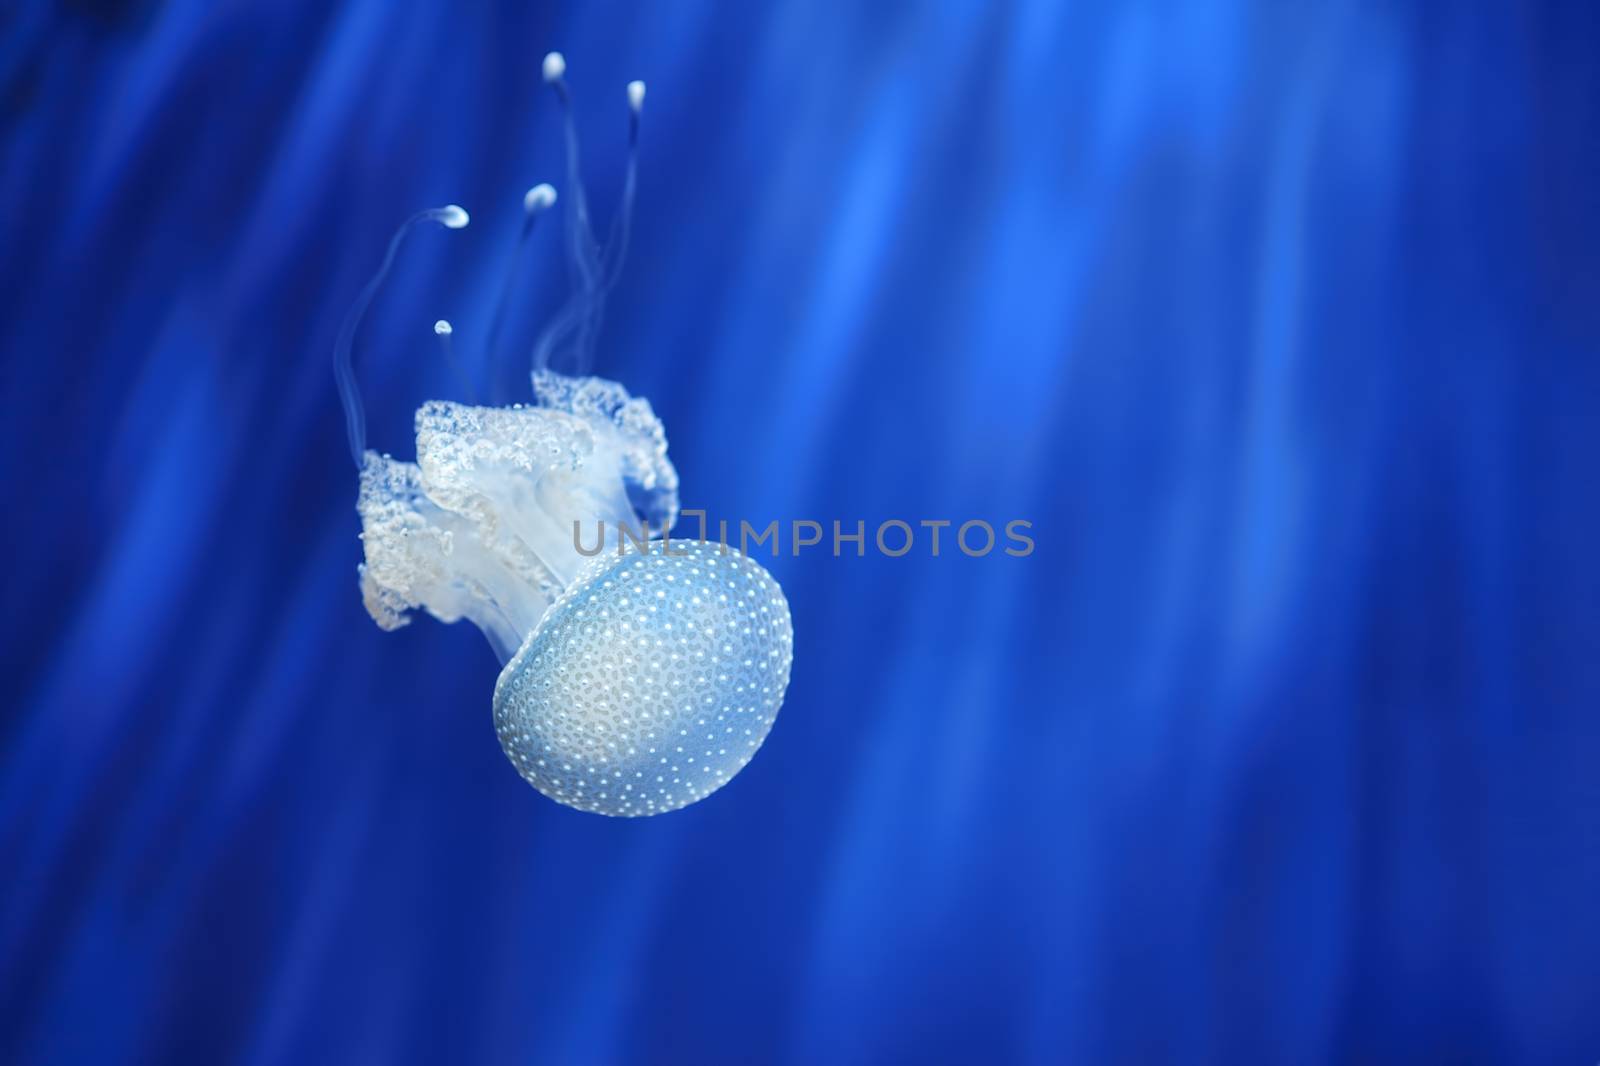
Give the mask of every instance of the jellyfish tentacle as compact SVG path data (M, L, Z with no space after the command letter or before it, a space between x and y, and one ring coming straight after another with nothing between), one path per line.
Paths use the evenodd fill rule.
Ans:
M547 367L553 354L568 338L576 335L593 313L592 306L597 297L597 293L581 291L574 294L540 335L535 347L532 368L536 372Z
M567 181L569 194L566 199L567 239L570 261L579 282L585 287L592 286L601 275L598 248L593 235L585 191L581 179L579 140L571 100L571 94L564 77L566 67L564 57L558 52L550 52L543 61L543 78L555 91L562 110L563 130L567 160Z
M629 108L629 130L628 153L624 183L619 204L602 256L608 288L617 282L626 255L631 233L631 225L637 182L639 125L646 88L644 81L634 80L627 85L627 93Z
M448 320L440 319L434 323L433 331L438 339L444 357L469 401L476 402L476 389L464 366L457 357L453 342L453 326Z
M645 93L645 82L636 80L628 83L629 125L628 155L622 193L605 243L600 252L601 280L587 306L587 312L580 325L576 348L582 362L586 363L592 354L603 317L606 298L619 279L628 249L637 183L638 141L640 116Z
M494 354L499 350L499 341L523 251L534 229L537 217L557 202L556 188L547 183L540 183L528 189L523 198L524 218L518 240L504 274L490 330L486 338L483 354L485 364L493 366Z
M367 309L384 282L405 239L414 228L425 222L435 222L449 229L461 229L469 223L469 214L457 204L420 211L402 223L391 239L380 268L363 289L342 324L335 343L334 358L334 373L347 424L347 437L352 457L358 471L362 468L366 442L365 413L353 371L353 344L356 332Z
M574 292L553 321L543 330L535 344L531 361L534 372L546 368L556 351L569 348L578 367L586 365L592 353L604 313L607 295L618 280L630 237L633 208L637 186L637 151L640 115L646 87L642 81L631 81L626 88L630 114L628 160L621 198L604 245L595 238L581 175L579 145L569 89L564 79L565 62L560 53L551 52L544 61L544 78L554 89L562 106L569 188L566 213L569 268Z

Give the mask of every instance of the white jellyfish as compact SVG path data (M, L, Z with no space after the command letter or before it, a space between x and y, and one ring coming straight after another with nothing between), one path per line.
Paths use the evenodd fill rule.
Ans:
M670 811L705 797L743 768L766 737L783 700L792 661L792 631L787 602L776 580L750 558L718 544L667 539L678 514L678 475L668 458L664 429L648 402L599 377L570 377L549 369L552 358L569 356L579 365L592 348L607 294L617 279L628 241L644 84L629 83L629 155L621 202L605 243L595 239L579 175L578 145L560 53L549 54L542 70L562 104L568 164L565 229L575 291L533 347L533 404L499 408L429 400L416 412L416 463L403 462L366 448L364 415L351 368L355 331L407 234L424 221L459 230L469 222L466 210L454 205L419 213L400 226L377 273L353 306L335 345L335 372L360 481L358 503L366 561L359 569L365 606L381 628L398 629L419 608L447 623L466 618L480 628L504 665L493 692L494 723L503 749L522 776L548 797L580 810L621 817ZM540 183L525 195L524 243L537 217L557 202L556 190ZM453 364L453 325L441 319L433 328ZM488 335L491 351L500 334L509 276ZM599 531L599 551L579 547L579 530Z

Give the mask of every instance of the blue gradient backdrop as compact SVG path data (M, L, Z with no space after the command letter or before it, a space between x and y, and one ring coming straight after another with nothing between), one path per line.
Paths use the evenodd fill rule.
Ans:
M1594 1062L1600 1055L1600 293L1600 15L1588 4L1167 3L575 5L13 0L0 10L0 311L4 575L0 579L0 1061L112 1063ZM638 226L594 368L650 398L667 424L687 503L736 520L1031 519L1039 547L1029 559L784 557L771 565L792 601L799 649L786 709L753 765L712 800L655 821L612 822L558 808L522 784L498 749L489 714L496 663L476 631L429 622L384 635L360 607L354 489L328 358L339 321L402 217L453 200L474 211L470 230L417 236L369 321L358 358L375 445L408 456L414 406L461 390L433 347L432 320L453 318L479 389L504 402L527 395L521 360L477 354L528 184L561 178L557 110L537 75L546 48L567 52L598 211L620 187L627 79L648 80ZM514 328L524 340L565 294L557 229L536 235Z

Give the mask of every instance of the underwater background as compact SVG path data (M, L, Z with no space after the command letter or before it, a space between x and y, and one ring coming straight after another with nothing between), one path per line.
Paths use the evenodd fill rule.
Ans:
M14 0L0 9L0 469L9 511L0 527L0 1063L1597 1062L1600 1049L1600 9L1591 4L1269 3L588 4ZM591 368L650 400L666 425L686 504L734 522L1031 521L1032 556L809 551L765 561L789 595L797 637L793 682L772 735L746 771L709 800L660 818L620 822L566 810L527 787L501 753L490 720L496 661L477 630L428 620L384 634L361 608L355 489L329 358L340 321L408 213L454 201L474 212L471 228L414 236L361 332L356 359L374 446L410 458L412 412L428 397L466 398L429 327L451 318L471 390L501 403L528 398L525 361L479 348L533 182L564 184L557 106L538 69L550 48L566 52L594 211L604 225L624 173L626 81L647 80L634 242ZM559 225L531 238L510 330L526 344L566 295Z

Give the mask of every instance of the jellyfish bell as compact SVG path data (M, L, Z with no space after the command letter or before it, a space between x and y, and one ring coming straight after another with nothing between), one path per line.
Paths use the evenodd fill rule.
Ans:
M776 580L753 560L721 545L668 539L679 513L678 476L667 455L666 433L648 402L608 379L550 370L552 359L585 365L626 250L634 190L643 82L629 83L629 166L613 227L604 243L594 236L578 172L577 143L560 54L550 53L542 70L563 105L569 177L564 218L575 291L532 348L532 402L502 408L431 399L415 413L416 462L402 461L366 448L364 412L355 385L352 354L357 327L408 234L425 222L459 230L469 223L466 211L454 205L415 214L394 236L378 273L361 293L340 331L333 362L356 467L364 559L358 570L365 607L382 629L398 629L419 609L446 623L467 619L484 633L503 666L494 690L493 718L502 748L519 773L543 794L572 808L615 816L651 815L683 807L719 789L747 763L770 731L788 684L794 643L788 605ZM521 253L537 217L557 203L556 189L541 183L525 193ZM515 269L513 257L485 346L495 352ZM440 318L433 330L453 367L456 327Z
M659 540L625 547L621 558L596 561L559 595L534 633L500 674L494 693L495 726L504 752L527 780L547 796L582 810L620 816L656 814L688 805L720 788L748 762L769 732L784 695L793 656L788 604L772 575L743 555L697 541L677 546Z

